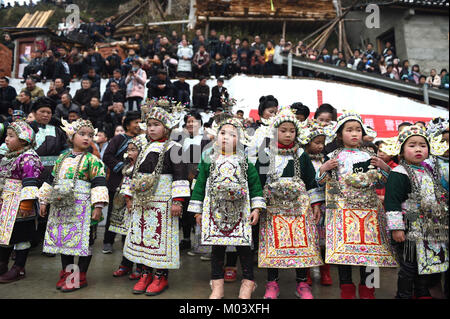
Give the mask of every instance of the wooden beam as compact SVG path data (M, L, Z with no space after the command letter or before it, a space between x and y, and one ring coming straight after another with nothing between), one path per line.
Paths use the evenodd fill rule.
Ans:
M217 21L221 21L225 22L227 21L231 22L236 21L234 22L241 21L281 21L304 22L309 22L328 21L328 19L306 18L294 18L272 17L269 16L265 17L243 17L245 16L239 17L213 17L199 16L197 17L198 21L206 21L208 20L212 22Z
M166 20L166 16L164 12L163 11L162 7L158 0L154 0L152 1L156 4L155 5L159 12L163 20Z

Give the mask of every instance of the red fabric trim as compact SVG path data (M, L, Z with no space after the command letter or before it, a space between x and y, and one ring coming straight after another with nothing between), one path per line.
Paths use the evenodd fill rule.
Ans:
M184 202L184 198L173 198L173 202L174 201Z
M277 143L277 147L280 149L289 149L293 147L294 147L295 143L296 142L292 142L290 145L284 145L278 142Z

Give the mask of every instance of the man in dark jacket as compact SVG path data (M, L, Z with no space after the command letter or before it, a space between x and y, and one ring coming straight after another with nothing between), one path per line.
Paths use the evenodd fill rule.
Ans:
M202 77L199 82L198 84L193 87L193 106L196 110L201 109L205 110L208 109L208 105L210 93L210 89L208 85L206 83L206 78Z
M109 80L106 85L106 89L108 89L113 82L117 83L120 89L126 91L127 87L125 83L125 79L126 78L122 77L121 70L118 68L113 71L113 77L109 79Z
M91 86L94 88L98 88L99 92L100 91L101 79L100 75L97 74L95 68L93 67L89 67L88 69L88 73L87 73L82 76L82 80L87 79L91 80L92 84Z
M96 97L100 98L100 96L99 92L97 88L92 88L91 85L91 81L87 79L82 81L82 88L76 91L76 93L73 99L73 102L78 105L83 109L89 103L90 103L92 97Z
M64 83L64 86L68 86L70 83L70 69L68 64L63 59L62 61L61 55L59 52L55 52L54 55L54 70L52 78L53 82L54 81L58 78L62 79Z
M93 49L95 48L91 47L88 49L88 53L84 59L85 69L86 69L85 73L90 68L88 67L93 67L95 70L97 74L101 74L103 70L104 64L104 60L102 56L98 53Z
M104 246L102 252L105 253L112 253L112 248L116 234L107 230L109 229L111 214L113 207L113 201L116 190L118 188L123 177L122 170L125 164L124 155L127 150L128 144L132 138L136 136L140 133L140 129L139 125L141 116L139 112L128 112L125 118L123 125L125 130L125 134L120 134L112 138L109 143L103 156L103 160L109 171L109 176L107 180L107 186L109 193L109 200L108 211L105 228L104 241L103 239Z
M178 80L173 83L175 90L175 97L176 101L186 105L189 106L190 104L190 86L189 84L185 82L186 78L184 72L179 72L178 79Z
M107 109L111 106L112 106L114 102L120 102L125 103L126 99L124 90L120 89L117 83L116 82L112 82L109 88L105 92L103 96L102 101L103 106Z
M225 81L221 78L220 77L217 81L217 85L212 88L211 100L210 101L210 106L213 112L215 112L217 108L222 106L222 98L228 98L229 96L227 89L223 86L224 82Z
M172 83L168 77L166 71L161 69L157 71L157 75L153 76L147 84L146 86L149 90L148 93L148 97L153 98L166 97L164 96L170 97L174 97L174 87Z
M91 121L94 127L100 130L104 130L104 122L103 124L106 114L106 109L101 105L100 100L98 97L92 97L89 104L85 106L85 107L82 111L82 118Z
M68 120L70 112L74 112L81 113L80 107L72 102L72 98L70 94L66 92L62 94L61 99L61 103L58 104L55 110L55 112L54 117L60 121L62 117L66 120Z
M33 107L33 103L31 98L31 94L27 91L22 91L19 95L17 100L14 101L13 108L15 110L19 110L23 111L27 115L32 111Z
M0 77L0 115L2 115L6 117L10 115L9 113L9 109L13 110L12 104L15 99L16 99L17 95L17 93L14 87L10 86L9 85L9 79L6 77Z
M50 87L49 91L47 92L47 96L55 101L55 104L59 104L61 101L61 96L65 93L69 93L65 86L63 81L61 78L57 78L54 82Z
M108 76L109 77L113 75L114 70L115 70L121 67L121 64L122 60L118 53L117 49L113 49L112 52L112 54L106 58L105 63L105 70Z
M222 33L219 38L219 42L217 45L216 50L214 55L211 55L214 57L216 53L220 53L223 58L226 59L230 57L232 52L231 47L230 45L225 42L225 37Z

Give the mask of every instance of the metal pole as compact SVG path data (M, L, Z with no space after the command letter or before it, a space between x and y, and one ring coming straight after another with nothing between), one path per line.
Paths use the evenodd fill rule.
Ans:
M288 67L287 72L288 77L292 77L292 66L293 56L291 52L288 55Z
M428 85L426 82L423 86L423 91L424 101L428 106L429 104L429 100L428 89Z

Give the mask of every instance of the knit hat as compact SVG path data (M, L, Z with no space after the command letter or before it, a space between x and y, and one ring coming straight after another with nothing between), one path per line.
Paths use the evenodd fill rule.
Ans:
M16 121L11 123L8 127L8 128L13 130L17 134L18 138L25 141L29 144L33 146L34 146L35 142L35 133L34 131L29 124L22 120L18 120Z
M35 112L41 108L46 107L51 109L53 115L55 113L56 103L53 99L46 97L40 97L33 103L32 112Z

